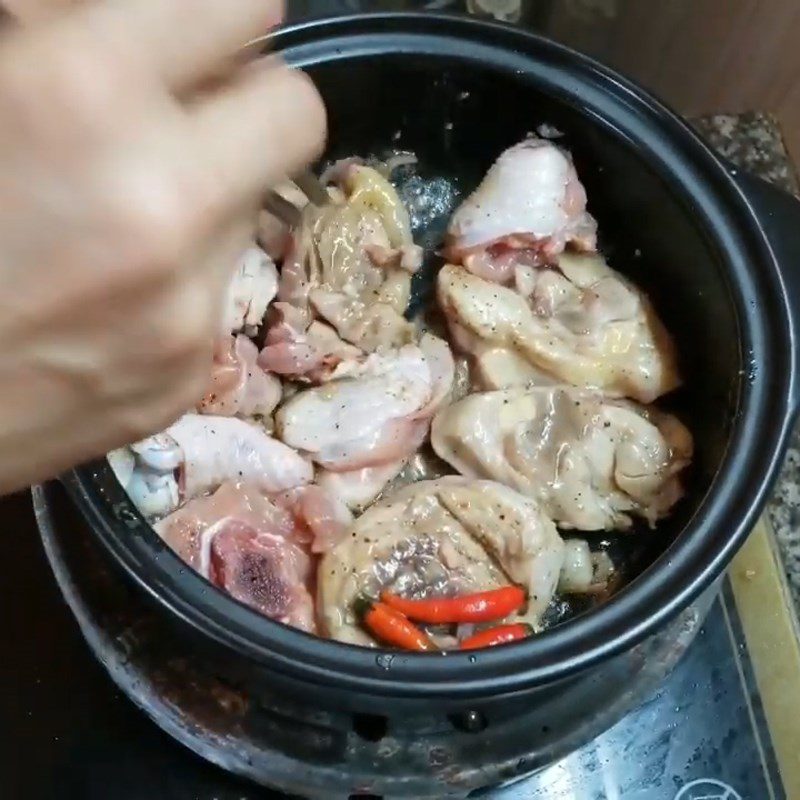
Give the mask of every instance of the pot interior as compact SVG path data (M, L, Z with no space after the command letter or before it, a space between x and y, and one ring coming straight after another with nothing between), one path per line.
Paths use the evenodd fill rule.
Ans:
M557 141L572 152L578 173L587 191L589 210L599 222L600 246L612 266L645 291L678 344L684 384L680 389L657 404L676 413L695 436L696 453L685 500L652 532L644 524L628 536L589 535L590 541L607 546L626 581L648 567L678 536L709 487L722 461L736 409L741 350L737 318L720 256L679 183L658 169L645 149L575 101L546 89L533 73L506 69L485 61L434 54L347 55L308 67L326 102L329 113L329 146L324 159L385 154L393 150L411 150L419 159L417 173L424 179L444 178L464 195L475 187L496 156L543 125L564 134ZM418 303L432 303L433 277L443 261L435 255L448 215L427 215L415 238L430 252L423 275L417 277Z

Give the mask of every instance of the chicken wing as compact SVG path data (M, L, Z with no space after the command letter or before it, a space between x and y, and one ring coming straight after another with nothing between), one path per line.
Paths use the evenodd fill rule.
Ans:
M133 468L129 470L130 462L118 454L113 457L112 467L117 466L117 477L141 512L149 518L164 516L177 508L180 503L214 490L227 481L245 481L266 494L281 492L311 482L314 473L310 462L286 445L270 436L259 426L237 418L187 414L162 433L131 446L129 450L134 459Z

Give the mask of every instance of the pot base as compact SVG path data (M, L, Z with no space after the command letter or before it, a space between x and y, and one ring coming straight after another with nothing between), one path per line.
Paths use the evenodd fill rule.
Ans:
M347 800L354 797L391 798L465 798L480 788L514 781L555 761L610 727L661 682L694 638L711 600L689 608L667 629L624 656L622 668L628 673L628 689L599 703L590 687L608 685L605 670L595 670L565 690L565 703L583 708L573 724L554 717L544 726L539 704L502 719L488 719L478 710L467 710L442 720L418 717L399 719L375 715L335 713L268 694L264 687L245 689L175 635L175 629L112 569L58 484L51 484L34 489L34 506L46 554L60 588L95 656L103 663L117 686L162 729L200 756L226 770L267 786L318 800Z

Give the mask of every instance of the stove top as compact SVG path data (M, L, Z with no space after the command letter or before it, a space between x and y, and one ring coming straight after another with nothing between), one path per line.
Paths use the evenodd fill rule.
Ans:
M7 567L0 583L0 606L7 646L0 664L0 724L14 735L0 753L0 782L9 797L31 800L138 800L263 800L287 796L241 781L202 761L162 732L119 692L101 664L93 658L53 580L34 524L29 497L20 495L3 501L4 518L15 526L7 529ZM784 795L732 596L726 584L714 604L703 629L665 685L651 699L594 742L560 762L521 782L474 795L497 800L780 800Z

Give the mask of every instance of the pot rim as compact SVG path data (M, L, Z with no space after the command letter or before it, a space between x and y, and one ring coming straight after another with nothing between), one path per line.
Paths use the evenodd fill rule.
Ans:
M374 650L315 637L272 621L232 599L187 567L158 537L129 500L105 460L71 471L62 479L100 542L136 583L173 614L204 635L264 666L312 683L334 684L357 692L410 697L475 697L504 693L558 680L632 647L679 612L719 575L754 525L781 461L793 417L792 388L795 382L794 338L787 298L772 252L755 212L725 166L689 126L662 103L616 72L547 38L500 24L444 14L398 12L318 19L284 27L265 39L300 67L347 58L412 51L484 62L499 70L528 69L542 89L580 107L598 124L645 150L652 163L679 186L720 253L740 327L740 360L758 364L755 373L740 378L736 414L718 473L682 531L652 565L600 607L520 643L475 653L411 654Z

